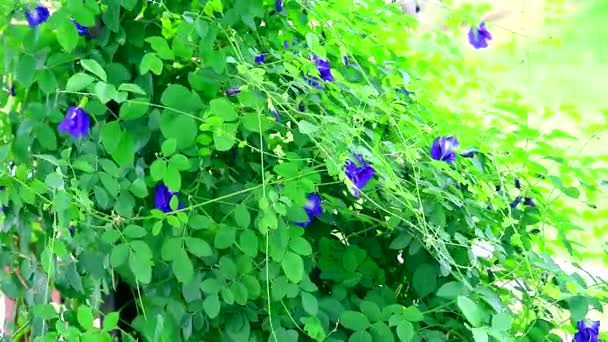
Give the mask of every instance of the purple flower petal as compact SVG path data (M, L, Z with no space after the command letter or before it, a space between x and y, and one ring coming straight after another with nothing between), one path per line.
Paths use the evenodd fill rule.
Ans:
M25 16L29 26L33 28L47 21L50 15L49 11L46 7L39 5L34 9L30 11L25 11Z
M330 65L328 61L322 59L314 55L313 60L319 72L321 79L327 82L333 82L334 80L333 76L331 73Z
M354 197L358 198L360 195L360 191L371 179L375 174L375 169L364 161L361 155L355 154L355 157L358 161L361 166L357 165L354 161L350 160L346 161L344 170L346 175L351 181L355 187L351 191Z
M261 65L265 63L265 55L262 53L261 53L255 57L255 64L260 65Z
M432 159L437 160L444 161L448 163L452 163L456 158L456 152L452 149L459 146L459 142L456 138L452 136L447 137L437 137L432 144L430 154Z
M483 22L477 27L471 27L468 33L468 38L471 45L476 49L486 48L489 46L487 41L492 39L492 34L488 31L484 22Z
M304 222L300 222L296 223L298 225L302 227L306 227L311 224L315 217L318 217L322 215L323 211L321 199L319 195L315 193L309 193L307 196L307 202L304 208L308 216L308 220Z
M179 195L179 192L170 192L167 187L163 184L158 184L155 191L155 207L163 212L168 213L172 211L170 207L170 202L173 197ZM184 208L183 204L178 202L178 209L182 209Z
M275 9L278 13L279 12L283 11L284 7L283 0L276 0L275 3Z
M225 91L225 95L228 96L234 96L238 95L241 91L240 87L231 87L233 88L229 88Z
M599 340L598 336L599 332L600 322L598 321L591 321L589 322L585 320L580 320L582 321L577 322L577 326L578 332L574 336L573 342L598 342Z
M77 22L78 21L73 20L72 21L78 32L80 36L84 36L88 35L89 31L88 27L82 25Z
M68 110L66 115L64 119L58 126L59 131L65 133L70 134L74 139L78 139L81 137L87 138L89 133L90 125L90 118L87 112L83 109L79 107L73 106L68 109Z
M515 199L510 205L511 208L514 209L518 206L522 199L522 197L521 196L517 196Z

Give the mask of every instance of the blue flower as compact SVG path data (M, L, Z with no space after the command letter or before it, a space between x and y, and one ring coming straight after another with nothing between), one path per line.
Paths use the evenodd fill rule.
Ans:
M573 342L598 342L599 340L598 338L600 322L598 321L593 321L587 322L586 320L582 320L577 322L577 326L578 332L574 336Z
M319 195L315 193L309 193L307 196L307 201L304 208L308 216L308 220L304 222L300 222L296 223L298 225L302 227L306 227L311 224L315 217L319 217L323 214L323 210L321 202L321 199Z
M30 11L25 11L25 16L29 26L33 28L47 21L50 15L49 11L46 7L39 5L34 9Z
M277 12L281 12L284 8L283 0L276 0L275 3L275 9Z
M313 60L319 72L321 79L327 82L333 82L334 80L333 76L332 76L329 62L320 58L314 55Z
M265 62L265 56L262 52L255 57L255 64L260 65L264 64Z
M13 97L16 96L16 89L14 85L10 85L12 86L9 86L7 90L8 90L9 96Z
M459 142L456 138L452 136L446 137L437 137L434 141L431 147L431 152L430 152L432 159L444 161L448 163L452 163L456 157L456 152L452 149L459 146Z
M519 204L521 202L522 198L521 196L517 196L514 201L510 204L511 209L515 209Z
M280 113L275 109L277 108L272 108L270 111L273 116L275 120L275 122L279 122L281 118Z
M400 87L402 88L397 89L397 92L403 93L404 95L409 96L415 93L413 92L412 92L406 89L405 86Z
M347 67L349 67L350 66L349 57L346 55L345 54L342 58L343 64Z
M73 23L77 30L79 35L81 36L85 36L88 35L89 31L88 27L84 26L80 24L75 20L72 20Z
M68 110L66 115L64 119L58 126L59 131L69 134L75 139L82 137L88 137L91 122L88 113L83 109L79 107L73 106L68 109Z
M310 77L304 77L305 81L311 86L317 89L323 90L323 84L322 86L321 81L318 77L314 77L308 76Z
M283 45L284 48L287 49L289 48L289 44L288 40L284 40Z
M493 35L488 31L484 22L483 22L477 27L471 27L468 34L468 38L471 45L476 49L487 48L488 44L487 40L491 40Z
M515 188L520 189L521 189L521 185L519 179L515 178L517 179L514 179L514 184Z
M360 194L360 190L368 183L375 174L375 169L364 161L361 155L355 153L355 157L361 166L358 166L355 162L351 160L347 160L344 170L346 175L353 183L354 187L351 191L354 197L359 198Z
M530 197L525 197L524 200L523 204L530 207L534 207L533 208L537 206L536 202Z
M170 202L173 196L178 196L180 192L170 192L167 187L163 184L158 184L155 191L155 207L163 212L168 213L172 211L170 207ZM182 209L184 208L183 204L178 202L178 209Z
M234 96L238 95L241 91L240 87L231 87L233 88L229 88L225 91L225 95L228 96Z

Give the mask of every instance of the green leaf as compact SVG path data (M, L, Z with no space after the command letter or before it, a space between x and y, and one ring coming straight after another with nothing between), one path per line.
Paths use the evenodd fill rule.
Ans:
M127 244L118 244L120 245L115 245L112 249L110 256L110 262L111 266L115 268L120 266L124 264L126 261L129 255L129 248Z
M298 123L298 126L300 133L308 135L315 133L319 128L320 127L316 125L309 122L305 120L303 120Z
M474 302L470 298L462 296L457 297L457 304L463 314L468 321L475 327L481 326L484 320L484 317L486 314L482 308L481 308Z
M473 335L474 342L488 342L489 338L487 332L487 328L483 327L485 328L475 328L471 329L471 331Z
M139 198L145 198L148 196L149 192L146 184L143 178L138 178L130 185L129 189L133 195L134 195Z
M90 72L95 75L104 82L107 82L107 75L105 71L101 65L96 61L92 59L83 59L80 63L84 69Z
M77 310L77 320L80 326L85 329L88 330L92 328L93 328L93 324L94 318L91 308L87 306L81 305L80 305Z
M181 238L172 238L164 240L163 244L161 248L161 259L168 261L175 260L178 256L179 252L181 248Z
M152 275L152 262L146 254L141 252L135 251L129 255L129 267L131 271L134 275L137 281L146 284L150 283Z
M366 331L358 331L353 334L349 338L348 342L373 342L371 334Z
M221 151L226 151L230 150L236 141L236 132L237 126L233 124L225 124L220 127L217 127L213 132L213 136L214 146L216 150Z
M589 308L589 304L585 296L572 296L566 300L571 315L571 319L575 321L583 320L586 316L588 312Z
M313 295L307 292L301 292L302 305L303 307L305 312L312 316L316 316L318 312L319 308L319 304L317 298Z
M492 324L491 322L492 329L500 331L507 331L511 329L513 319L511 315L507 313L500 313L493 315L492 320Z
M58 314L53 305L49 304L38 304L33 308L33 312L34 316L39 317L42 319L47 320L52 319L58 317Z
M217 294L213 294L206 297L203 302L203 308L205 312L211 319L215 318L219 315L221 303Z
M26 54L21 56L20 57L17 63L16 74L16 79L25 86L30 86L34 79L34 74L36 70L36 62L32 56Z
M304 256L308 256L312 254L312 248L310 244L305 238L301 237L295 237L289 240L289 248L298 254Z
M120 186L117 180L111 176L106 173L102 172L100 174L99 172L99 177L103 185L108 191L112 197L116 198L117 197L120 190Z
M208 294L216 294L220 291L223 286L216 278L208 278L203 281L200 286L202 291Z
M344 328L355 331L362 331L370 327L370 323L368 319L365 315L360 312L347 310L343 312L340 316L340 323Z
M116 148L111 154L113 158L120 167L129 167L133 165L135 154L135 148L134 143L131 137L125 132L119 135L118 144Z
M157 182L158 181L164 178L167 170L167 164L166 160L158 159L151 163L150 169L151 175L153 180Z
M412 322L416 322L423 321L424 317L422 313L418 308L414 306L411 306L406 308L403 312L403 317L409 321Z
M71 91L77 92L83 90L95 81L94 77L84 73L80 72L71 76L68 80L66 86L66 90Z
M240 246L243 251L247 256L252 257L256 257L258 250L258 239L255 233L251 230L246 230L241 233L239 241Z
M376 322L382 320L382 313L379 307L375 302L367 301L364 300L359 303L359 306L362 313L367 317L370 322Z
M130 92L136 94L142 95L146 96L146 92L138 85L133 83L123 83L118 87L118 91Z
M413 276L413 286L418 296L423 297L435 291L437 284L437 269L434 265L428 264L424 264L417 266Z
M442 285L438 290L436 294L437 296L449 299L456 299L457 297L466 293L464 285L460 282L456 281L451 281L453 282L448 282Z
M143 227L135 225L129 225L123 230L123 234L127 237L133 239L138 239L143 237L147 235L147 232Z
M40 72L37 77L39 86L42 91L47 94L53 93L57 90L58 84L57 86L57 81L55 75L51 70L45 69Z
M181 149L189 147L195 144L196 137L198 132L198 127L195 120L191 117L181 114L176 114L171 111L165 111L161 114L160 127L161 131L164 137L168 139L173 138L177 141L177 148Z
M214 246L218 249L225 249L231 247L235 241L236 237L236 230L234 227L223 225L217 232L215 236L214 242Z
M304 277L304 266L302 258L299 255L292 252L286 252L285 256L281 262L282 269L289 280L294 283L299 283Z
M103 104L105 104L110 101L119 97L119 94L114 85L102 82L98 82L94 88L94 93Z
M394 342L394 337L392 332L388 326L383 322L376 322L370 327L369 331L372 336L372 340L375 342Z
M182 283L188 283L191 281L194 274L194 271L192 263L184 248L180 248L177 254L172 263L172 268L175 275L178 281Z
M77 45L79 40L79 36L77 30L72 22L66 18L66 19L61 21L57 28L55 32L57 40L63 49L68 53L73 51Z
M136 99L127 101L121 105L119 113L119 117L124 120L132 120L137 119L143 116L147 113L149 106L148 100L145 98L138 98Z
M408 321L401 321L397 326L397 334L401 342L408 342L412 340L415 334L414 328L412 324Z
M144 55L140 63L139 70L141 75L147 74L149 70L156 75L161 75L163 68L163 64L161 59L154 53L148 53Z
M117 326L119 319L119 313L117 312L112 312L107 314L106 314L103 320L103 329L106 330L112 330L117 327Z
M175 168L176 170L183 171L190 169L191 165L190 160L185 156L181 154L176 154L171 157L169 161L170 168Z
M191 113L195 113L201 110L203 103L198 95L182 85L176 84L172 84L164 90L161 96L161 103L169 108L179 110L179 114L183 116L182 112Z
M300 320L304 323L304 330L308 336L318 342L326 341L327 334L325 331L319 318L315 316L310 317L305 317ZM296 339L297 341L297 336Z
M241 117L241 123L244 129L248 131L257 133L261 132L265 132L271 129L275 125L275 121L268 116L257 113L248 113Z
M121 130L119 121L113 121L105 123L101 131L102 142L107 152L110 153L114 152L117 148L120 140L116 138L121 135Z
M57 149L57 138L54 130L44 123L40 123L40 124L36 126L36 135L35 135L37 139L40 143L43 148L50 151L53 151Z
M170 164L169 166L166 170L163 180L164 184L168 187L169 191L174 192L180 191L182 182L181 181L181 175L178 170L173 167Z
M224 98L218 98L210 101L210 111L217 116L221 118L225 121L235 121L238 117L238 113L235 111L234 106L230 101Z
M233 213L234 215L235 221L237 225L243 228L248 228L250 225L251 221L251 217L248 209L243 205L238 205L235 209Z
M133 10L137 4L138 2L138 0L121 0L121 5L126 9L129 11Z
M161 146L161 151L165 157L169 157L170 156L176 152L177 144L177 140L173 138L171 138L164 141Z
M190 253L198 257L208 257L214 255L210 245L204 240L197 238L190 237L186 237L185 240L186 247Z
M157 36L146 37L145 41L149 43L154 51L156 51L160 58L168 60L173 60L175 57L173 52L169 46L164 38Z

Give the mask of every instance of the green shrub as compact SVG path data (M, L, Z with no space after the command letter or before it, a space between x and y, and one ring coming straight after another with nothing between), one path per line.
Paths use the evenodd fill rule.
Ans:
M33 27L26 25L23 10L44 18L31 4L3 2L0 9L14 16L0 18L3 87L10 90L0 96L3 109L1 159L4 217L0 238L0 266L11 271L0 276L2 291L22 304L14 336L28 332L39 340L104 341L118 324L117 314L106 314L102 329L92 327L92 318L100 316L99 300L121 279L132 287L139 310L131 334L147 341L466 341L561 341L551 330L564 326L563 309L569 310L571 322L584 319L590 307L600 310L607 297L577 274L566 274L551 260L553 246L545 244L545 231L556 227L561 242L575 258L581 254L567 235L579 213L567 207L562 196L577 198L591 206L597 198L599 173L588 159L574 157L555 147L555 140L573 138L558 129L547 135L526 126L528 110L516 93L495 93L483 71L464 64L455 40L461 22L473 24L480 13L469 7L455 13L453 27L420 40L413 20L378 0L364 6L348 1L286 1L278 12L273 1L229 0L189 1L67 0L53 3L49 19ZM52 287L59 289L66 301L61 316L47 304ZM486 258L474 253L481 245L491 250Z

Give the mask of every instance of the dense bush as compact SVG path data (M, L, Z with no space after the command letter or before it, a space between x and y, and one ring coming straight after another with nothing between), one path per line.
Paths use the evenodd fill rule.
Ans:
M415 20L378 0L356 5L351 1L143 0L66 0L49 4L50 14L34 3L2 2L1 10L12 15L0 18L3 95L1 159L4 217L0 238L1 290L21 305L12 339L27 333L46 341L106 341L117 326L118 314L106 312L101 330L92 326L102 297L120 281L127 283L135 294L138 316L120 327L121 332L148 341L511 341L560 341L553 328L575 331L572 325L606 302L605 287L561 270L551 258L553 246L544 239L546 232L554 230L574 258L581 257L576 245L567 238L579 213L565 206L564 196L578 199L592 208L598 195L598 172L589 158L571 156L553 146L556 139L573 138L557 129L547 135L526 126L529 109L515 93L496 93L483 71L464 64L456 42L462 23L476 27L471 34L475 47L484 47L478 9L467 7L454 11L447 31L419 36ZM66 299L60 315L48 302L53 287Z

